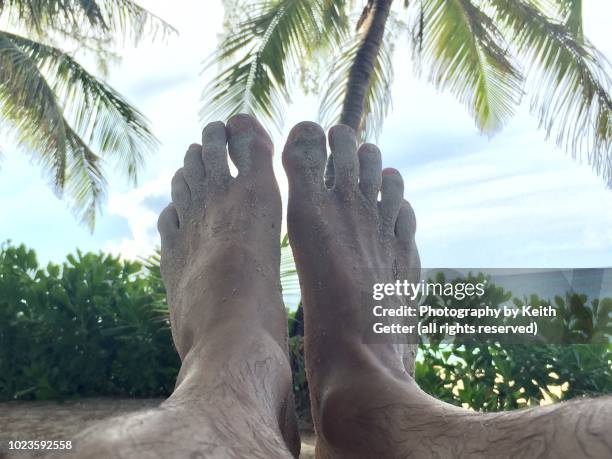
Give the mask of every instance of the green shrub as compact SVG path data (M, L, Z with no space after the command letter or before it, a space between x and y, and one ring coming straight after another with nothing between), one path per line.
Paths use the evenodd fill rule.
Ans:
M543 321L540 327L543 344L526 345L508 344L480 337L472 342L452 342L445 344L438 342L420 345L415 377L421 388L432 395L449 403L482 411L497 411L537 405L546 397L554 401L576 397L612 393L612 347L607 340L612 331L609 315L612 310L612 300L608 298L589 302L586 296L573 293L553 299L559 316ZM482 304L497 307L511 299L511 294L487 281L485 293L480 299L469 298L459 301L432 296L426 299L426 303L438 307L477 307ZM515 305L529 304L535 307L550 305L550 301L532 295L528 298L512 300ZM454 282L482 282L486 277L480 273ZM576 342L584 344L545 344ZM444 283L444 277L435 280Z
M43 269L39 268L34 251L4 244L0 250L0 399L22 398L43 399L96 395L155 396L171 393L179 364L179 360L172 345L166 308L159 301L163 293L155 277L138 262L121 261L110 255L77 252L76 256L69 255L61 267L50 263Z
M77 396L167 396L172 390L180 363L172 342L164 289L160 274L158 253L145 263L123 261L109 255L77 252L76 256L69 255L61 267L52 263L43 268L39 267L34 252L22 245L17 247L4 243L0 248L0 399L58 399ZM494 411L538 404L545 397L567 399L572 397L612 392L612 347L608 344L556 345L523 346L480 341L472 343L421 344L416 367L416 380L425 391L447 402L483 411ZM609 314L612 309L612 299L590 302L582 295L569 295L553 300L563 312L558 322L547 333L595 343L603 333L609 333ZM297 411L303 421L309 421L308 384L304 365L303 318L300 310L289 314L289 349ZM511 295L489 282L482 302L496 306L509 299ZM547 300L531 296L530 304L546 304ZM446 300L429 298L430 305ZM480 276L466 279L473 283ZM513 299L516 304L526 300Z

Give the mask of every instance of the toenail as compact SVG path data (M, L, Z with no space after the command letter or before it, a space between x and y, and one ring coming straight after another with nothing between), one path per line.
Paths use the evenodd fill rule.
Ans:
M382 170L382 175L391 175L393 174L400 175L400 173L397 169L393 168L386 168Z
M248 121L255 120L255 118L254 117L246 113L240 113L233 115L228 121L228 123L233 120L235 121L244 120L250 120Z
M365 153L370 154L374 154L379 152L379 148L375 145L370 143L365 143L360 147L359 152L361 154Z
M292 129L288 138L288 142L292 142L324 138L324 133L321 127L317 124L309 121L305 121L298 124Z
M349 126L343 124L339 124L331 127L329 133L330 137L330 141L334 136L335 138L336 133L340 133L342 132L345 134L350 135L354 135L354 129Z
M221 121L214 121L209 123L205 126L204 130L212 129L221 127L225 127L224 123Z
M252 116L244 113L240 113L233 116L228 120L226 126L230 129L234 129L239 131L251 128L257 124L257 120Z

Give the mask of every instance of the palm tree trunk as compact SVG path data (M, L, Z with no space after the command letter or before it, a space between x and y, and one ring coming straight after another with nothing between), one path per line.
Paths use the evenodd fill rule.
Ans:
M367 93L373 74L376 60L382 44L386 23L390 12L390 8L393 0L373 0L369 13L369 17L365 18L366 31L357 53L355 61L350 70L346 93L340 118L340 123L350 126L357 132L362 128Z

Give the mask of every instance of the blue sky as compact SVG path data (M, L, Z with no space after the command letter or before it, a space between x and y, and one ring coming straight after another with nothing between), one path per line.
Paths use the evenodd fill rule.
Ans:
M398 43L395 55L396 77L393 89L393 108L379 140L385 165L400 169L406 182L406 198L412 202L418 217L417 239L424 267L599 267L612 265L612 193L587 165L577 163L545 139L525 104L504 130L491 138L481 136L465 108L450 95L436 91L428 82L413 76L407 46ZM75 250L111 251L128 258L149 254L159 242L155 226L158 212L168 203L170 179L190 143L199 141L202 125L199 119L200 99L207 75L201 75L202 60L214 50L223 17L221 2L183 1L179 9L174 2L145 1L141 3L177 27L181 35L163 41L124 49L122 62L111 69L110 82L149 117L162 146L150 158L137 188L129 187L115 171L109 171L110 183L109 194L93 235L79 225L62 201L53 194L37 165L5 138L0 138L0 237L35 248L42 262L63 260L66 254ZM609 28L612 6L608 0L584 0L586 34L609 59L612 55ZM317 120L318 99L297 94L287 113L284 133L273 133L279 153L290 126L304 119ZM284 198L287 188L278 153L274 161Z

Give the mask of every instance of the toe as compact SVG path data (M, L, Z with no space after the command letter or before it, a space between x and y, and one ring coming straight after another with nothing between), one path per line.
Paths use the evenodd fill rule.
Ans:
M357 142L355 133L353 129L344 125L338 125L331 128L329 132L329 141L331 152L333 158L334 188L341 193L348 193L352 192L356 189L358 182L357 176L359 166L356 152L357 148Z
M259 122L254 117L244 114L239 114L232 117L227 123L228 149L229 155L237 168L240 174L252 172L265 172L272 173L273 142L267 132Z
M415 214L410 204L404 200L398 214L395 229L395 233L401 249L408 258L408 272L406 275L411 282L417 282L421 279L420 264L420 260L415 240L416 226L416 219Z
M227 135L225 125L221 122L214 122L207 125L202 132L202 151L203 161L208 179L217 184L227 182L231 177L228 164L226 147L227 141Z
M416 217L411 205L410 205L408 201L404 200L400 208L397 218L395 229L396 236L403 242L408 243L413 239L416 231Z
M391 168L386 168L382 172L381 200L379 204L380 214L383 226L383 231L389 233L394 234L396 219L403 202L403 197L404 187L403 180L399 172L395 169Z
M179 216L179 220L182 221L186 210L191 200L191 194L185 178L183 168L178 169L173 178L171 184L171 195L174 206L177 210Z
M204 198L205 184L205 170L202 157L202 147L198 144L192 144L189 148L185 156L184 161L183 173L191 194L191 198L198 200Z
M376 202L378 198L378 194L380 190L382 179L382 169L381 154L379 149L375 145L366 143L361 146L358 151L359 167L359 186L364 196L371 202Z
M160 214L157 225L161 238L162 247L167 247L174 239L179 227L179 221L177 212L174 206L170 203Z
M312 192L323 188L323 175L327 156L326 149L326 140L324 131L318 124L311 122L301 122L291 130L282 154L283 165L288 177L290 193Z

